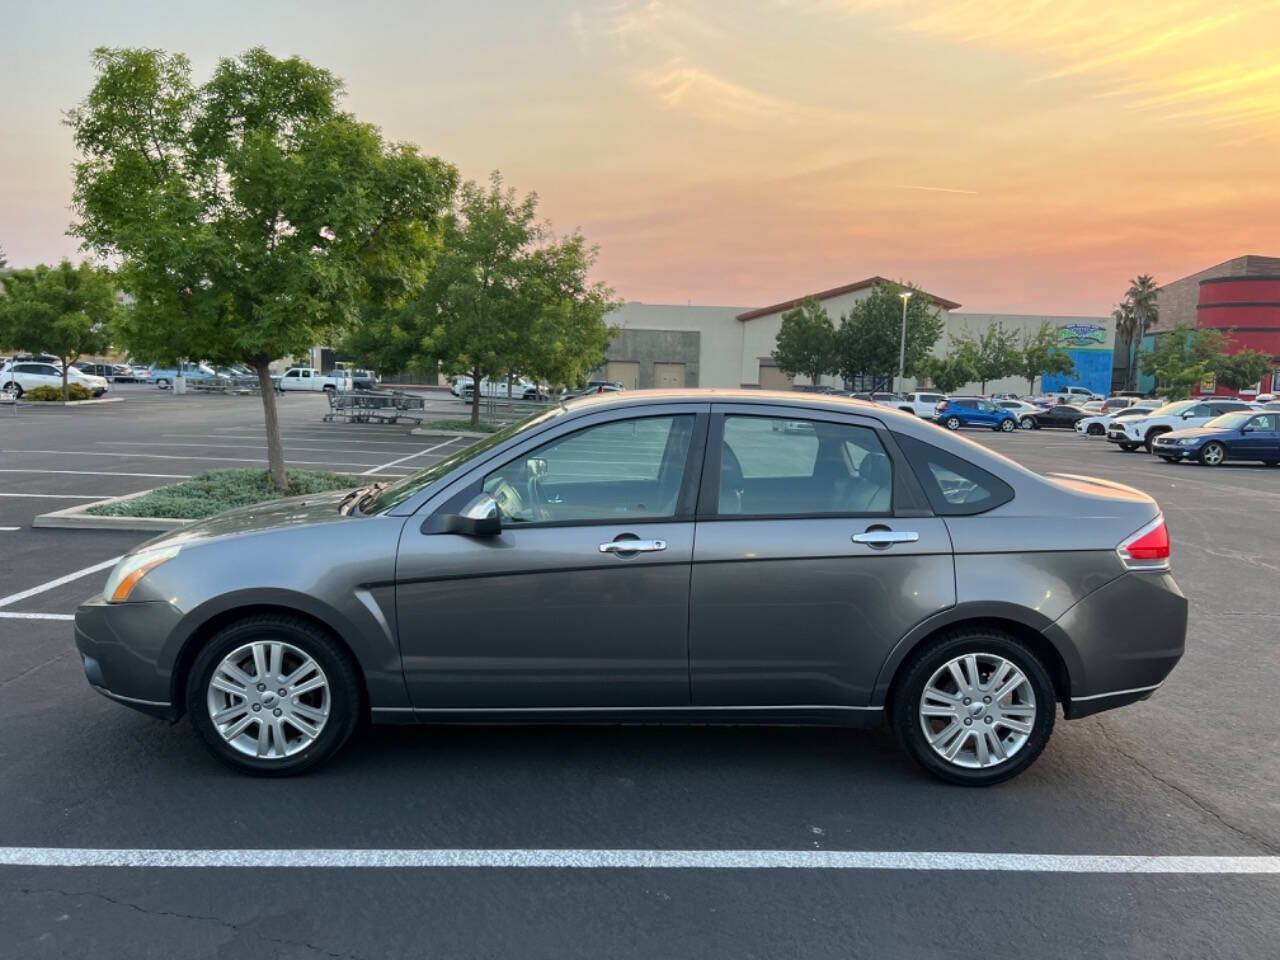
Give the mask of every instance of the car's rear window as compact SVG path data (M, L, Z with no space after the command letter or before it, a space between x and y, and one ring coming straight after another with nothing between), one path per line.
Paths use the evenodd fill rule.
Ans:
M930 444L896 432L894 437L906 457L923 488L935 514L946 516L964 516L982 513L1010 501L1014 497L1013 489L1003 481L972 463Z

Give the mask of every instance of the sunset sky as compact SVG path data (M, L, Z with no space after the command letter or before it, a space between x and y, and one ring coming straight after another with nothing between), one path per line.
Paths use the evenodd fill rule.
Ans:
M797 0L583 3L536 0L485 3L379 2L66 3L6 4L0 85L0 243L15 267L77 254L66 230L73 149L60 113L83 97L92 82L88 54L97 45L152 46L187 52L201 81L217 58L260 43L277 55L301 54L345 78L348 110L456 164L469 179L499 168L512 186L540 194L543 214L561 231L578 227L602 249L596 273L628 300L755 306L877 274L906 279L977 312L1107 313L1136 272L1168 281L1237 254L1280 255L1280 0L1235 3L1192 0Z

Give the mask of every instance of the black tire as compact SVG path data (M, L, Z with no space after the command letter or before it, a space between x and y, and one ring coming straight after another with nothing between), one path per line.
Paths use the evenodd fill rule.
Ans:
M1212 467L1219 466L1226 461L1226 448L1220 443L1214 441L1206 444L1202 448L1198 457L1200 464ZM1211 451L1215 451L1219 456L1215 459L1212 458Z
M193 727L212 754L224 763L240 772L257 776L286 776L298 774L316 767L338 751L356 728L361 712L361 683L357 667L350 652L326 631L308 620L287 615L268 614L248 617L221 629L199 652L188 675L186 700ZM214 671L225 656L243 645L268 638L288 643L312 657L324 673L329 685L329 714L319 734L312 743L293 755L280 758L264 759L241 753L225 741L210 717L206 691Z
M1037 425L1033 416L1027 416L1020 419L1019 424L1020 429L1027 430L1032 430L1037 429Z
M1168 456L1161 456L1161 459L1169 463L1177 463L1178 459L1174 457Z
M1085 429L1088 436L1101 436L1105 434L1105 428L1100 424L1091 424Z
M1138 448L1139 444L1129 443L1120 443L1119 446L1120 450L1127 453L1135 451Z
M336 387L331 384L327 384L322 387L323 392L336 392Z
M948 782L966 786L990 786L1016 776L1035 761L1049 740L1056 716L1056 698L1051 678L1040 658L1023 642L1001 631L983 628L959 628L942 635L915 654L900 669L891 699L890 720L896 735L910 756L927 771ZM951 660L968 653L995 655L1008 660L1022 672L1030 683L1035 699L1035 716L1025 742L1010 759L989 768L968 768L948 761L936 753L927 740L919 713L919 705L926 685L933 674Z
M961 425L961 421L958 417L952 416L944 420L944 424L948 430L958 431Z
M1144 441L1144 445L1146 452L1150 454L1154 453L1154 441L1159 435L1168 431L1160 430L1152 430L1146 434Z
M24 392L22 387L15 381L11 381L3 386L4 391L11 393L14 399L21 399Z
M169 380L166 378L157 378L155 382L158 389L167 389L169 386Z
M997 428L1001 432L1010 433L1017 429L1017 423L1014 419L1010 418L1001 421Z

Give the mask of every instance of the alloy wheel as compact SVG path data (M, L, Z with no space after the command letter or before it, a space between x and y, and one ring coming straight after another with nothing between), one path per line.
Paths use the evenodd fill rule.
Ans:
M1033 430L1035 427L1035 423L1032 417L1028 416L1021 419L1019 423L1020 428L1024 430Z
M241 754L262 759L278 759L295 755L309 746L320 736L330 716L331 704L328 678L315 659L294 645L280 641L262 640L245 644L229 652L213 670L206 692L207 709L214 728L226 743Z
M918 707L920 726L931 749L947 763L969 769L985 769L1005 763L1018 754L1027 743L1036 719L1036 700L1032 685L1025 674L1010 660L992 653L968 653L951 659L936 670L925 684Z
M1220 443L1212 442L1203 447L1200 457L1202 463L1209 466L1218 466L1225 460L1225 449Z
M952 416L945 421L945 426L950 430L958 430L961 424L959 418Z
M1012 432L1016 426L1014 420L1010 419L1004 419L1000 425L1000 430L1003 432Z

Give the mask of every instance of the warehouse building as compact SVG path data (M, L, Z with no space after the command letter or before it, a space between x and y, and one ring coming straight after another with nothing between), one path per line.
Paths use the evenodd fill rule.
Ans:
M807 384L806 378L788 378L771 358L783 314L807 298L803 296L764 307L668 305L628 302L609 318L621 330L606 350L606 363L593 375L620 382L628 389L663 387L703 387L781 389ZM1049 390L1068 384L1085 386L1101 394L1110 391L1115 331L1112 317L985 314L959 312L961 304L921 290L943 317L945 330L934 350L941 356L955 337L977 335L997 322L1020 336L1032 334L1048 321L1060 344L1076 360L1076 377L1047 378L1042 388ZM890 282L877 276L808 295L821 302L835 323L878 284ZM987 392L1026 392L1027 382L1017 377L987 383ZM841 386L839 377L827 377L823 383ZM908 378L908 390L916 384ZM978 383L966 388L977 391Z

